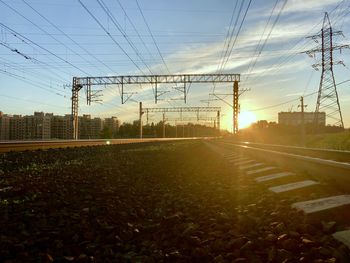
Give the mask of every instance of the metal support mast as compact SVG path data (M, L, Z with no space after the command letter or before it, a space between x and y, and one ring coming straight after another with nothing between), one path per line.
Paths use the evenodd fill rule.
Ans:
M163 112L162 128L163 129L162 133L162 137L165 138L165 119L166 121L165 116L165 112Z
M77 79L74 76L73 80L72 91L72 99L71 97L72 103L72 108L71 106L72 112L72 116L73 136L74 139L78 139L78 109L79 95L79 91L81 88L81 87Z
M318 44L318 39L321 39L321 47L303 52L314 58L315 53L321 52L322 56L322 62L318 64L314 64L313 67L316 71L320 66L322 70L316 105L314 123L316 127L320 124L319 116L319 112L325 112L327 118L331 120L330 124L344 128L343 120L338 96L333 69L333 65L342 64L344 63L341 61L333 61L333 50L340 50L345 48L349 48L349 45L335 45L332 38L339 35L343 35L341 31L333 31L328 13L325 13L322 29L320 34L308 37L314 39Z
M142 116L144 113L142 107L142 102L139 102L139 136L141 140L143 137L143 127L142 120Z
M245 92L251 90L249 89L243 89L239 90L238 83L238 81L234 81L233 84L232 89L232 93L222 93L224 94L216 93L212 93L208 94L215 97L215 99L210 99L209 101L215 100L219 100L223 102L232 108L232 125L233 129L232 130L233 134L237 134L238 132L238 126L239 106L239 97ZM224 99L228 96L233 96L232 101L232 103L228 102Z
M217 116L216 120L217 122L217 126L218 134L220 134L220 111L217 111Z
M302 146L305 146L305 121L304 110L307 106L308 105L304 105L304 98L302 95L300 98L300 105L297 106L301 108L301 140Z
M239 105L238 100L239 96L238 91L238 83L239 82L235 81L233 87L233 134L237 134L238 132L238 123Z

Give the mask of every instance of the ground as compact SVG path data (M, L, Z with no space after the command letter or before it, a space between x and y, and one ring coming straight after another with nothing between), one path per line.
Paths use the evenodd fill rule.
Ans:
M3 262L223 262L349 262L349 250L331 238L330 231L335 231L318 222L308 222L303 214L289 208L285 199L279 199L262 187L245 178L221 156L201 141L193 142L157 143L143 145L103 146L4 154L0 158L0 226L0 257Z

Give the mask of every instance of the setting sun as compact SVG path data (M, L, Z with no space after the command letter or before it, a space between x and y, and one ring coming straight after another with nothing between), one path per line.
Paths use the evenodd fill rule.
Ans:
M249 126L253 123L256 122L257 119L255 114L249 111L244 111L240 113L239 112L238 121L238 125L240 129L245 128Z

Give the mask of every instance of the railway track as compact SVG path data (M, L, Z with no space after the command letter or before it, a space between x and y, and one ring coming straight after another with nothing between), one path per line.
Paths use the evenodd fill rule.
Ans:
M297 154L305 156L318 158L332 160L342 162L350 162L350 151L336 150L331 149L311 148L292 146L281 145L271 144L256 143L248 142L238 142L234 143L225 141L226 143L243 145L247 146L261 149L272 150L294 154Z
M228 142L227 140L217 140L206 143L214 150L219 153L233 166L241 171L240 176L248 180L251 180L252 184L260 185L276 195L276 198L281 199L287 198L290 202L288 204L291 209L295 209L305 214L310 221L317 222L324 224L328 220L331 225L341 225L341 228L330 228L335 232L331 233L333 237L345 245L350 248L350 202L350 164L349 162L350 152L285 146L249 143Z
M21 151L32 150L45 149L58 148L77 147L90 146L105 145L124 144L141 143L158 142L171 141L188 140L205 139L202 137L193 137L189 138L155 138L133 139L106 139L84 140L59 140L37 141L12 141L0 142L0 153L3 153L13 151Z

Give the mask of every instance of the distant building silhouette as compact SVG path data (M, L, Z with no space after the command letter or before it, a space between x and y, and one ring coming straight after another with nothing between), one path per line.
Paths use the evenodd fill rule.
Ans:
M73 125L72 121L71 116L72 115L68 114L64 116L57 116L55 115L51 117L51 138L54 139L72 139L73 129Z
M301 125L302 121L302 113L300 112L279 112L278 115L278 122L279 124L296 126ZM305 124L312 123L315 121L315 112L304 112L304 122ZM326 116L325 112L319 112L318 115L318 125L323 126L327 125L326 124Z
M69 114L62 116L55 115L51 113L38 112L34 112L34 115L28 115L24 116L20 115L12 115L4 114L0 110L0 140L34 140L57 139L73 139L73 125L71 115ZM91 115L84 115L79 118L79 139L95 139L100 138L102 129L107 126L109 128L113 135L117 133L119 129L119 120L115 117L107 118L104 120L100 118L91 118Z
M5 114L3 114L0 110L0 140L9 140L10 138L10 116Z
M105 118L103 123L103 127L108 129L112 134L113 135L114 135L118 132L120 124L118 118L113 116L110 118Z

